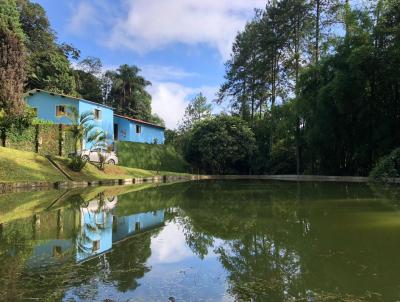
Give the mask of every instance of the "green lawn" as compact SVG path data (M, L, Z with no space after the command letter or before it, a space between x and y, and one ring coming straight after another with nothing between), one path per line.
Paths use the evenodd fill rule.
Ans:
M8 148L0 147L0 181L2 182L45 181L49 181L54 182L67 180L65 176L53 167L49 161L44 157L32 152L26 152Z
M49 181L54 182L67 180L67 178L50 163L46 158L35 153L0 147L0 182L37 181ZM54 159L73 180L78 181L135 178L146 177L150 177L158 175L184 175L183 173L165 172L161 172L111 165L106 165L105 170L101 171L94 164L87 164L81 172L74 172L67 167L68 163L68 158L56 157Z

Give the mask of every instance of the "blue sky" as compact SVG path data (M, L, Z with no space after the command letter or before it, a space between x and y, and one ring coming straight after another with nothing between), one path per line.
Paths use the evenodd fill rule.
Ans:
M153 98L153 112L157 113L166 121L167 127L174 128L182 117L188 100L196 93L202 92L210 99L215 98L215 93L223 81L224 63L229 57L231 46L237 31L243 29L246 22L252 18L255 8L263 8L266 0L65 0L35 0L44 7L60 42L71 43L81 51L82 57L91 56L99 57L106 69L114 69L124 63L136 65L143 70L143 75L154 84L148 89Z

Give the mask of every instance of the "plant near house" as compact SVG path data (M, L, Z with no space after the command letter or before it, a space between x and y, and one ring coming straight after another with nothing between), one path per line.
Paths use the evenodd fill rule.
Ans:
M72 171L79 172L85 167L86 163L85 159L84 161L80 156L75 156L69 161L68 168L72 170Z
M74 146L74 156L71 160L68 166L74 171L81 171L84 167L86 163L77 152L82 150L83 139L88 143L92 143L95 142L96 144L100 142L105 141L106 137L105 133L97 126L94 123L95 120L94 113L90 111L85 112L80 115L78 111L75 107L67 107L67 118L71 121L72 125L68 130L71 134L73 140Z
M74 142L74 153L76 154L82 150L83 139L88 143L96 142L100 140L104 133L99 127L94 124L95 119L93 111L87 111L79 115L77 108L70 106L72 107L67 107L67 113L66 117L70 120L72 125L68 130L71 134Z

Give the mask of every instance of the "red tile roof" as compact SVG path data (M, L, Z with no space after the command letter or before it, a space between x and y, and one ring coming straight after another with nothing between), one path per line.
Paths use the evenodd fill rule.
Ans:
M160 125L155 124L145 121L142 120L129 117L117 114L115 114L113 115L121 118L122 118L139 123L148 125L159 128L164 129L165 129L165 127Z

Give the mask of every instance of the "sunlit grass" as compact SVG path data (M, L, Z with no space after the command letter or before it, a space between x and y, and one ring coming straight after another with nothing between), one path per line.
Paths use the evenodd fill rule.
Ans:
M49 161L44 157L32 152L26 152L8 148L0 147L0 182L23 182L27 181L31 182L38 181L62 181L66 180L65 176L53 167Z
M159 175L186 175L181 173L158 171L153 171L135 168L124 167L115 165L105 165L105 169L103 171L99 169L93 164L88 163L81 172L75 172L67 168L68 162L67 158L56 157L55 159L70 176L75 180L83 181L86 180L93 180L116 179L125 179L134 178L151 177Z

